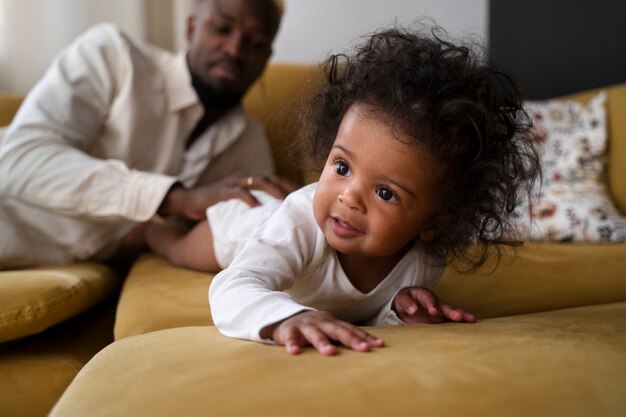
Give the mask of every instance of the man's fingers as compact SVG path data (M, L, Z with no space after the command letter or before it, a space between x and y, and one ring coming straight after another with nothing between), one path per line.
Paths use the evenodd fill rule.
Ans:
M279 199L283 199L290 193L299 188L295 183L277 176L272 176L263 175L259 176L253 176L247 177L245 184L245 188L259 190L263 191Z
M262 204L252 195L248 189L242 188L238 191L237 197L244 201L250 207L256 207Z
M284 178L280 177L275 177L276 182L277 180L277 185L287 194L288 194L302 187L298 184Z

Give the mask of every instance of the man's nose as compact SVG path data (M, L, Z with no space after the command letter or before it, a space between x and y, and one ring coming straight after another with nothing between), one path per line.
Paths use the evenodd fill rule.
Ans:
M224 42L224 49L231 57L236 58L240 58L242 52L243 46L243 42L244 40L242 34L237 31L233 31L230 35Z

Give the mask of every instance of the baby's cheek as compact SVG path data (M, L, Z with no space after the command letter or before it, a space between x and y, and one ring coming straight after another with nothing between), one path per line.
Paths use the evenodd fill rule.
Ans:
M328 209L324 203L320 193L319 186L314 196L313 201L312 208L315 220L318 226L324 232L324 221L328 216Z

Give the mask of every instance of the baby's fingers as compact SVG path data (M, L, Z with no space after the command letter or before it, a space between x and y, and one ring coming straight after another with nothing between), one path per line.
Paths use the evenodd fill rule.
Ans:
M306 343L301 333L298 328L294 326L281 329L276 333L274 335L274 339L275 343L284 345L285 349L289 354L296 355L301 352L301 346Z
M397 313L400 317L412 316L417 312L419 308L417 303L413 297L410 291L400 291L396 296L394 302L395 309Z
M441 312L439 306L439 302L437 298L432 291L428 289L420 287L411 287L410 290L412 297L418 302L420 307L425 309L430 316L435 317L441 317Z
M312 325L309 325L300 327L300 331L305 339L320 353L327 356L334 355L336 352L336 348L330 341L324 332L316 326Z
M366 352L375 347L380 347L384 346L383 340L376 338L364 330L347 322L327 322L322 325L324 331L329 337L347 347L360 352Z
M450 320L457 322L462 322L473 323L477 320L474 315L463 310L458 308L455 308L445 303L441 302L440 303L439 307L443 316L444 316Z

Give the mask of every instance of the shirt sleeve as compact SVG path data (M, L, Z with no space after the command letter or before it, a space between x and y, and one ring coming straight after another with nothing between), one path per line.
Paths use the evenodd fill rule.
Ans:
M102 160L90 156L89 152L102 130L115 95L120 87L119 80L128 70L128 58L124 51L127 47L117 29L110 25L101 25L84 34L58 56L44 76L28 95L7 132L0 151L0 194L8 195L28 204L66 215L107 218L124 218L137 221L147 220L154 214L175 179L164 175L130 170L122 160Z
M248 243L228 268L221 272L214 278L209 291L209 300L214 325L226 336L257 341L264 341L259 334L262 328L282 320L304 310L313 310L294 301L285 291L294 285L295 279L313 257L317 243L317 235L314 230L315 224L303 220L301 214L306 214L306 219L313 216L304 213L305 207L300 207L292 201L293 193L270 218L259 235Z
M416 261L412 265L416 267L416 271L410 273L415 277L411 282L407 282L395 291L390 299L381 309L378 314L367 321L366 324L371 326L382 325L396 325L405 324L396 313L393 309L393 304L396 296L400 289L411 286L418 286L431 289L436 285L443 273L444 267L433 265L426 263L421 255L416 255Z

